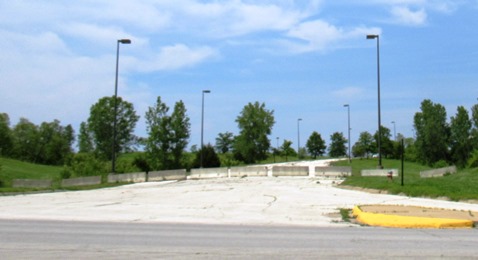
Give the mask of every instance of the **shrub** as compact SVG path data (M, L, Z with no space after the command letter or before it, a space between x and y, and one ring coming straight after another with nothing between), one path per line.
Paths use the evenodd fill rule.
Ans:
M443 160L440 160L438 161L433 164L433 168L443 168L448 166L448 163L447 162Z
M470 168L474 168L478 167L478 150L474 150L471 155L469 159L468 160L468 167Z

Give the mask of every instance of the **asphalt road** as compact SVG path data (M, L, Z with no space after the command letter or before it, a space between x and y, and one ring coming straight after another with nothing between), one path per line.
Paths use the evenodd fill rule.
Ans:
M411 229L391 229L364 227L337 228L329 227L309 227L185 224L77 222L22 220L0 220L0 259L7 259L134 259L159 259L170 258L189 259L193 258L234 259L252 258L257 259L296 259L339 258L368 259L409 257L414 258L475 258L478 254L478 229L437 230Z

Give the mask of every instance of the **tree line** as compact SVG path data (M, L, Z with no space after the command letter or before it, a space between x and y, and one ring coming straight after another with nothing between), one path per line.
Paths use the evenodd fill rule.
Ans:
M204 157L204 167L230 166L241 163L250 164L278 155L303 157L307 155L316 158L327 153L332 157L347 156L347 140L340 131L330 135L330 144L327 148L321 135L315 130L309 137L304 148L294 151L291 141L285 139L280 147L272 147L269 137L275 122L274 111L266 108L264 103L247 103L235 120L240 132L235 136L231 132L219 133L214 146L207 144L201 150L192 145L192 160L186 152L190 136L190 122L185 105L182 101L176 102L172 110L158 96L155 104L145 112L147 137L138 137L134 135L134 130L139 119L133 105L117 96L116 130L116 142L113 142L114 114L115 97L103 97L90 107L90 114L87 120L81 123L78 136L78 153L74 153L72 146L75 140L75 134L71 125L64 126L57 120L36 125L22 117L15 126L11 127L8 113L0 114L0 155L30 162L55 165L67 165L69 173L64 175L86 175L90 172L108 172L108 168L104 162L111 161L114 152L120 154L132 151L138 146L144 147L144 152L134 160L134 167L144 170L155 170L200 167L200 154ZM405 139L406 159L429 165L442 164L455 164L460 167L478 166L478 105L473 106L471 119L465 107L459 106L456 114L448 123L444 106L425 99L414 117L414 126L416 138L404 138L401 134L396 140L392 140L389 128L381 126L381 151L384 158L399 158L400 154L399 140ZM370 157L377 153L378 130L374 135L364 131L352 148L353 157ZM223 154L219 160L218 153Z

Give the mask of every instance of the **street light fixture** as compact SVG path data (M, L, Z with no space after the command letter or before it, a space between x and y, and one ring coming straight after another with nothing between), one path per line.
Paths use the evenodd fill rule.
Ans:
M297 121L298 138L298 149L297 151L299 159L300 157L300 124L299 124L301 120L302 122L302 118L298 118Z
M115 173L116 150L116 146L117 130L116 131L117 123L117 98L118 78L119 58L119 47L120 43L123 44L131 44L131 40L129 39L118 39L117 42L116 63L115 84L114 105L114 115L113 136L112 157L112 173Z
M202 93L202 109L201 126L201 151L200 158L201 156L200 164L200 168L203 168L203 147L203 141L204 123L204 95L205 93L209 93L212 91L208 90L203 90Z
M367 34L366 39L376 39L377 45L377 80L378 88L377 86L378 100L378 149L379 163L378 168L382 169L383 168L382 163L381 142L381 122L380 101L380 61L379 40L379 35L368 35Z
M350 124L350 105L348 104L344 104L344 107L347 107L348 115L348 152L349 164L351 161L351 148L350 131L351 131Z

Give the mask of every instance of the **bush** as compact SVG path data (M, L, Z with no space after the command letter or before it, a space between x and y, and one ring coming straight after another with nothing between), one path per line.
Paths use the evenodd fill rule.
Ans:
M447 162L443 160L440 160L438 161L433 164L433 168L443 168L449 166Z
M71 173L70 177L98 176L108 173L110 171L105 163L97 159L93 154L85 153L79 153L72 157L71 164L68 169L72 172Z
M474 150L471 155L470 158L469 157L467 164L468 162L468 167L471 168L477 168L478 166L478 150Z
M220 167L221 163L219 158L212 145L208 144L208 145L204 146L202 150L199 150L194 161L194 162L193 166L197 168L201 166L201 152L203 152L203 164L202 166L205 168L209 168Z

